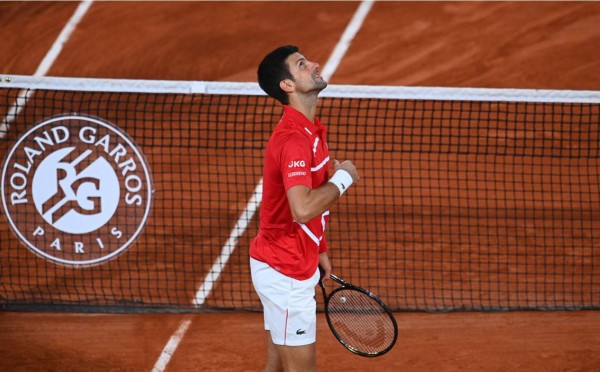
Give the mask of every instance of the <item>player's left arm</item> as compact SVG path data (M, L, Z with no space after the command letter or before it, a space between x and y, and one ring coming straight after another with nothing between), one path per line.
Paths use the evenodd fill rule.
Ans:
M337 187L333 184L329 182L316 189L312 189L304 185L297 185L292 187L287 190L287 197L292 215L295 220L301 223L306 223L329 209L330 205L340 197L340 193Z

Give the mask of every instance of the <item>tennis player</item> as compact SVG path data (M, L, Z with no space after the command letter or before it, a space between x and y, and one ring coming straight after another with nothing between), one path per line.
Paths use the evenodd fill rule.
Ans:
M250 264L253 283L264 307L264 322L268 341L266 371L307 372L316 370L316 311L315 288L319 280L319 265L324 269L324 279L331 273L331 264L327 254L327 245L324 235L325 227L329 217L329 207L345 193L359 178L356 168L351 161L338 162L334 160L334 175L329 179L329 166L330 160L326 138L326 129L316 117L318 95L328 85L320 74L319 64L306 59L295 46L282 46L269 53L258 66L258 83L264 91L283 105L283 114L275 128L266 147L263 172L263 192L259 232L250 245Z

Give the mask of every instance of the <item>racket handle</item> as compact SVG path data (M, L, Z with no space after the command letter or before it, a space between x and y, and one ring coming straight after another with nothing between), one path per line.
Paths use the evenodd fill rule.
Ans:
M324 276L325 272L323 268L319 265L318 267L320 274L319 282L322 286L322 280Z

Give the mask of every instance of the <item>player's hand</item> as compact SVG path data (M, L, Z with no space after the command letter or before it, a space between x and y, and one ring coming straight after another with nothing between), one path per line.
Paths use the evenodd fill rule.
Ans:
M326 252L325 253L321 253L319 256L319 268L322 282L324 283L330 280L330 276L332 271L332 267L330 261Z
M355 166L350 160L346 160L341 163L338 160L334 159L334 172L340 169L342 169L348 172L351 176L353 180L353 183L356 183L360 178L357 170Z

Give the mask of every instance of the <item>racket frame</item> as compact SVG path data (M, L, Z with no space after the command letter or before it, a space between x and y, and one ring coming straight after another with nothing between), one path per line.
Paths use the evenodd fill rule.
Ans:
M397 340L398 334L398 326L392 311L387 307L380 298L371 292L365 289L349 283L331 273L330 278L341 286L334 289L328 294L321 278L319 282L324 299L325 313L328 325L330 329L338 341L348 350L357 355L365 357L377 357L385 354L393 348ZM366 295L378 303L387 314L391 320L394 328L394 338L388 347L383 350L376 353L366 353L357 349L343 340L336 331L330 319L328 308L330 299L335 293L345 289L355 290Z

